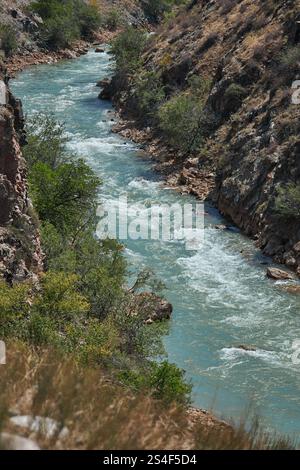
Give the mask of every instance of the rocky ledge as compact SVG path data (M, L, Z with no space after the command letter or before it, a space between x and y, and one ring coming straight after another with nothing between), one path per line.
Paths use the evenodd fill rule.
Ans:
M22 156L21 146L24 142L23 114L21 102L13 97L8 87L5 75L0 72L0 274L11 283L16 280L24 280L37 274L42 270L43 262L37 221L28 193L25 162Z

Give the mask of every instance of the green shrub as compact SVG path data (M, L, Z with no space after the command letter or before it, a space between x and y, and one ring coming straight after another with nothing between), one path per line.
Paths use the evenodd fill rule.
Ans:
M8 25L0 25L0 49L2 49L7 57L9 57L13 55L13 54L16 50L18 46L17 35L16 37L16 32L12 26Z
M138 69L141 64L141 56L145 46L146 42L146 33L140 30L133 27L127 27L124 31L119 34L112 42L112 53L114 54L116 63L116 72L124 74L132 74Z
M185 382L184 377L185 372L174 364L170 364L166 360L161 363L153 363L151 377L151 388L154 389L154 397L162 400L167 403L177 402L187 406L190 402L191 385Z
M203 109L203 105L196 100L191 94L183 93L173 97L160 108L158 113L159 125L160 128L170 144L175 148L184 152L187 152L196 148L200 145L202 138L200 126L200 120L202 116Z
M75 233L78 228L90 217L93 212L97 193L99 185L99 180L82 159L74 162L66 163L53 170L50 166L45 163L37 163L30 169L29 180L32 198L36 209L42 221L47 221L55 226L60 233L70 232Z
M70 159L66 147L68 140L65 136L66 132L64 126L56 121L52 115L48 115L37 113L32 118L28 119L26 124L27 144L23 150L23 154L30 168L36 163L39 162L45 163L53 169L57 168L62 163L67 163Z
M155 72L147 72L139 76L134 85L134 94L137 104L137 111L141 117L145 117L154 118L160 105L161 105L165 98L165 92L163 84L161 79L159 75Z
M19 284L12 288L4 281L0 279L0 337L3 338L14 334L16 335L20 328L24 319L30 310L29 298L30 290L30 285L23 283L24 284Z
M123 371L118 374L118 377L124 384L129 385L137 391L150 389L153 397L162 401L168 405L175 402L184 405L189 405L191 398L191 385L184 380L185 372L177 367L175 364L171 364L166 361L160 363L152 362L142 369L136 370L129 370Z
M300 184L293 183L289 183L284 187L279 188L277 196L275 200L275 209L278 214L283 217L288 218L298 218L300 215Z
M83 2L79 1L80 2L75 3L75 19L76 17L79 25L80 33L81 38L89 40L93 39L94 33L98 30L102 23L102 18L99 11L97 7L93 5L88 5Z
M186 3L186 0L140 0L144 11L149 20L155 23L159 22L165 15L171 12L174 6L179 5Z
M283 52L280 56L280 62L279 64L280 72L293 78L294 77L294 73L299 69L300 65L300 50L299 46L290 46L288 49Z
M49 271L41 280L41 291L35 298L33 305L34 310L36 310L43 316L49 316L55 318L59 321L63 322L82 315L88 312L90 308L86 298L79 292L79 278L74 274L67 274L63 272L56 273Z
M113 9L110 9L106 16L104 20L104 25L111 31L115 31L122 25L122 21L121 14L119 10L115 8L111 8Z
M52 50L57 50L66 48L70 46L74 40L79 39L79 29L78 25L74 24L72 18L62 16L64 17L56 17L48 19L45 23L41 33L41 38L46 47Z
M238 84L234 83L230 84L232 85L229 85L225 92L224 97L224 104L226 111L226 113L230 114L236 112L240 107L247 93L245 89L245 88Z
M158 115L159 127L168 141L174 148L186 153L196 150L202 143L206 129L205 117L203 111L210 87L210 81L205 80L201 77L196 76L192 76L189 81L189 88L187 92L183 92L173 97L159 108Z
M97 6L87 4L82 0L68 0L61 2L58 0L37 0L31 4L31 9L40 15L44 21L41 31L41 41L49 48L55 50L70 46L73 41L80 38L87 39L92 39L94 32L101 26L101 17Z

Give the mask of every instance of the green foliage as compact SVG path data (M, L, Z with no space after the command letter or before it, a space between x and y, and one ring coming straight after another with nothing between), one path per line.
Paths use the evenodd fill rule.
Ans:
M66 339L64 347L66 351L76 355L80 358L80 362L86 365L96 364L102 362L107 363L108 361L113 359L114 355L118 354L119 340L120 333L113 322L109 319L100 322L95 319L91 319L82 324L71 324L66 327Z
M27 121L26 125L26 129L28 145L24 147L23 152L25 159L30 167L39 162L45 163L54 169L60 164L69 161L68 155L66 149L66 144L68 140L65 136L65 131L64 126L56 121L52 115L46 115L38 113Z
M139 272L133 285L130 289L131 292L136 292L143 288L147 287L147 289L153 292L158 293L166 288L165 284L159 279L158 279L153 271L154 270L148 269L150 268L147 268L143 269Z
M77 18L80 32L80 36L85 39L93 39L94 33L98 30L102 23L102 19L98 8L93 5L87 5L86 3L76 0L74 10L75 14L75 18Z
M300 217L300 184L294 183L288 183L283 187L279 187L278 194L275 200L275 211L281 216L287 218L292 218L292 219Z
M119 10L115 8L111 8L104 19L104 25L111 31L115 31L122 25L122 21L121 14Z
M202 114L203 107L189 94L183 93L173 97L159 109L158 117L159 119L159 126L169 143L175 148L186 152L199 145L202 139L201 133L199 127L199 121Z
M135 97L137 102L137 109L140 116L152 118L156 116L159 107L165 99L165 92L163 84L160 75L155 72L146 72L143 74L138 76L138 78L135 83L134 92Z
M184 405L190 404L191 385L185 382L184 377L184 371L178 368L175 364L171 364L164 360L162 363L153 363L152 368L153 370L151 376L151 388L155 389L154 395L155 397L164 401L167 403L171 403L176 401Z
M241 105L247 93L244 87L238 84L234 83L231 83L226 90L224 95L224 99L225 107L228 113L232 113L237 111Z
M177 367L175 364L171 364L166 361L160 363L152 362L146 366L146 368L138 370L127 370L119 373L118 377L124 384L129 385L129 384L137 390L150 389L152 392L152 396L163 401L166 405L176 402L185 405L189 405L191 398L191 385L184 380L185 372Z
M53 18L49 18L45 23L41 33L41 39L44 44L48 48L52 50L57 50L66 48L70 46L72 42L79 38L79 30L78 25L74 24L72 19L68 16L60 16Z
M53 317L62 322L67 321L75 317L79 317L88 312L90 307L87 301L83 295L79 293L79 278L74 274L67 274L63 272L56 273L49 271L41 280L41 293L36 296L34 302L34 308L42 315Z
M169 143L175 148L185 153L196 150L202 142L205 131L205 123L203 110L210 86L210 82L199 77L191 77L189 84L190 87L188 92L183 92L173 97L160 107L158 114L159 126Z
M67 47L76 39L82 38L87 39L92 39L94 32L101 26L101 18L98 10L96 6L87 4L82 0L67 0L63 2L56 0L36 0L31 5L32 10L40 15L44 21L44 24L41 31L41 39L47 47L54 50Z
M18 46L17 36L15 30L12 26L8 25L0 25L0 49L2 49L7 57L9 57L13 55L16 50Z
M98 241L94 236L96 221L95 213L99 181L87 164L66 152L66 140L63 128L50 118L39 116L28 125L28 143L26 154L29 164L29 177L31 194L41 221L42 246L46 256L45 264L46 272L41 278L39 284L20 284L12 288L0 281L0 338L12 337L39 347L50 346L65 354L71 354L77 361L86 365L102 364L115 375L126 376L132 368L140 375L140 379L156 398L183 403L187 393L181 375L173 366L169 369L166 362L158 366L149 359L164 353L161 338L165 330L165 323L147 325L146 320L152 311L152 304L138 303L135 291L146 285L158 286L152 272L142 272L130 290L125 288L127 265L123 255L123 247L113 240ZM133 381L128 383L131 387L135 385Z
M2 338L10 335L11 332L16 333L16 328L18 328L23 318L28 314L30 307L28 300L29 300L30 286L27 284L19 284L12 289L5 281L0 281L0 337Z
M41 219L50 223L55 226L60 233L70 232L75 233L79 226L83 224L93 212L97 193L99 185L99 181L90 168L83 160L79 160L72 162L63 164L54 169L45 163L39 162L33 165L31 169L29 178L31 193L35 207Z
M174 6L179 5L186 3L186 0L141 0L142 7L146 15L151 21L156 23L160 21L165 15L171 12Z
M281 82L287 84L290 80L294 80L298 72L299 74L300 60L300 56L299 45L290 46L283 51L279 54L278 63L276 65L278 68L280 79Z
M146 42L146 33L140 30L133 27L127 27L124 31L119 34L112 42L112 53L114 54L116 63L116 69L118 73L127 74L132 74L138 69L141 64L141 56L145 46Z

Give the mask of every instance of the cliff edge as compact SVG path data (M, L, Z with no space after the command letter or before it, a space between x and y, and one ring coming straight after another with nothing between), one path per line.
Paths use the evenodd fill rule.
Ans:
M21 102L14 98L7 85L3 70L0 74L0 274L10 282L17 280L24 280L37 274L42 270L42 256L38 228L38 220L35 214L28 196L26 173L26 166L22 155L21 146L24 142L23 116Z

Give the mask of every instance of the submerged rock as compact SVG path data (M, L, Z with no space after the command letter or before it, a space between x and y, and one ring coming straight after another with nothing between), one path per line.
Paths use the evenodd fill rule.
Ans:
M215 229L220 230L228 230L229 228L227 225L223 224L218 224L214 226Z
M243 345L239 345L238 344L237 349L239 349L250 352L255 352L256 350L256 348L252 346L248 345L245 345L241 344Z
M284 270L283 270L276 268L271 268L271 267L267 269L267 277L271 278L269 279L280 280L290 280L294 279L294 276L290 273Z

